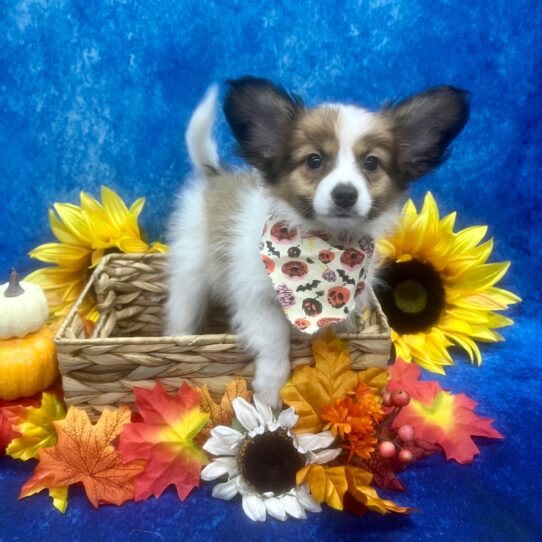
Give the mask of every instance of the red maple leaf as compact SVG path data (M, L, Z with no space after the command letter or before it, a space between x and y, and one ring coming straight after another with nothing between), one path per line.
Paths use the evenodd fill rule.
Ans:
M399 461L397 456L390 458L385 458L376 453L372 455L370 459L361 462L361 466L373 474L373 480L376 485L384 489L396 491L406 491L405 487L397 477L396 474L406 469L413 462L420 460L441 450L440 447L420 439L416 439L411 443L403 443L401 448L409 450L412 454L413 458L409 464Z
M406 491L405 487L396 476L396 473L404 468L403 464L399 465L399 461L397 461L392 458L384 458L375 452L371 458L362 462L360 466L372 473L374 477L373 480L376 485L386 490L401 491Z
M4 455L7 447L12 440L20 436L20 433L13 430L13 425L12 420L7 417L4 413L2 408L0 408L0 456Z
M492 427L492 419L479 417L474 411L477 403L463 394L455 395L443 390L438 382L432 381L419 381L420 370L414 363L407 363L398 358L394 364L388 368L389 379L388 384L388 391L404 390L410 394L411 400L409 404L402 409L394 421L392 427L396 428L404 424L409 424L413 426L417 438L439 445L443 448L447 459L454 459L459 463L470 463L479 451L471 437L476 436L491 438L502 438L501 434Z
M411 398L422 401L426 400L428 396L436 395L442 389L437 381L420 381L421 369L414 363L408 363L399 358L393 364L388 367L388 380L387 389L391 392L398 390L403 390L407 392Z
M208 462L205 453L195 444L193 440L209 420L209 415L200 410L200 393L184 383L174 396L169 395L158 381L152 390L134 388L136 404L143 421L127 424L123 429L120 439L118 449L125 461L144 458L147 462L144 470L137 480L135 500L140 501L152 495L159 497L169 485L174 484L180 500L184 500L194 487L199 486L201 467Z

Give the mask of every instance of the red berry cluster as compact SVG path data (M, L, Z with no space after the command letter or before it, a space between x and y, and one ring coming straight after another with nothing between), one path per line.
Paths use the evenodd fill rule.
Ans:
M405 424L401 426L392 432L390 428L391 424L403 407L407 406L410 402L410 395L405 391L399 390L394 392L384 391L382 397L384 406L394 408L380 425L378 429L379 440L378 449L379 455L384 458L392 458L396 456L400 462L407 464L413 460L413 455L411 451L404 446L410 444L414 441L415 434L414 429L411 425Z

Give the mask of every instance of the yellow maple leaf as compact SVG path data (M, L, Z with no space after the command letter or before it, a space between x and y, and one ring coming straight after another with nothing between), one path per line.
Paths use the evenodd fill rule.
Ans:
M50 392L44 392L42 395L42 401L40 407L13 407L9 410L17 417L17 421L15 425L15 430L19 432L21 436L12 440L6 450L6 455L25 461L32 458L39 458L39 448L50 447L55 445L57 441L57 434L53 424L54 421L64 419L66 415L65 407L55 394Z
M199 389L200 393L200 407L202 411L210 415L208 427L212 427L220 425L231 425L234 415L233 409L231 405L232 400L237 397L241 397L250 402L252 394L248 389L246 381L242 377L238 377L229 382L225 387L224 394L219 403L216 403L211 396L206 385Z
M319 503L325 502L329 506L340 511L344 510L344 497L347 492L367 509L383 514L391 512L402 513L408 513L413 509L399 506L390 500L382 499L371 485L373 475L364 469L350 466L341 466L329 467L318 464L310 464L298 471L296 477L296 484L307 483L314 499Z
M367 385L374 393L379 394L381 393L383 389L387 384L388 378L386 369L376 367L372 367L358 372L358 381Z
M326 502L327 505L337 510L343 510L343 501L344 495L348 489L348 484L345 472L346 466L329 467L319 464L310 464L298 471L296 477L296 483L299 485L306 482L314 499L319 503Z
M370 485L374 476L366 470L348 465L345 469L345 477L347 481L348 491L353 498L368 509L382 514L386 514L390 512L403 513L411 512L411 508L399 506L392 501L380 498L374 488Z
M350 392L354 390L358 382L362 382L374 390L380 391L386 384L386 373L384 369L372 368L359 372L355 372L350 369L350 359L348 343L342 341L330 332L314 339L312 347L316 366L312 367L305 365L296 368L291 377L281 391L281 397L287 405L294 408L299 417L298 422L293 430L297 433L316 433L321 431L325 423L320 417L322 410L325 406L338 399L342 399Z
M15 427L21 436L12 440L6 450L6 455L25 461L32 458L39 458L39 449L56 446L58 438L53 422L64 419L66 415L64 404L58 400L56 394L44 391L40 407L28 407L18 406L10 408L10 414L16 418ZM67 500L68 492L67 488L58 487L49 489L49 494L55 508L64 513L67 507Z

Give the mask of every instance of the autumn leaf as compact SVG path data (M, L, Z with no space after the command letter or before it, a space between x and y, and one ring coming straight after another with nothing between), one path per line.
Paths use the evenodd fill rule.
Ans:
M459 463L470 463L479 450L473 441L471 436L480 436L490 438L502 438L501 434L492 427L492 419L480 417L473 412L477 404L464 394L454 395L443 390L438 382L433 381L425 382L419 380L420 370L417 365L407 363L398 358L395 363L388 368L389 375L388 390L393 391L402 389L408 392L411 397L410 403L400 411L392 426L396 428L404 424L411 424L418 438L443 447L447 460L454 459Z
M62 513L66 512L68 501L68 486L64 486L62 487L48 488L49 495L51 498L53 506ZM41 485L36 481L32 488L28 488L24 496L21 492L20 498L27 497L31 496L40 492L47 487L42 485ZM26 486L23 486L22 492L24 490Z
M41 391L40 393L30 397L22 398L16 400L8 401L0 399L0 410L7 408L11 408L19 406L38 406L41 402Z
M152 390L134 388L137 408L144 421L127 424L122 431L118 448L125 460L142 459L147 461L143 473L137 480L135 495L136 501L141 501L152 495L159 497L169 485L174 484L180 500L184 500L194 487L199 486L201 467L208 462L205 453L194 443L194 439L208 422L209 414L200 410L200 393L184 383L174 396L169 395L158 381Z
M365 384L376 394L380 394L387 384L388 378L386 369L375 367L370 367L370 368L357 372L358 377L358 381Z
M393 364L388 366L388 385L387 387L389 391L402 390L406 391L412 399L423 401L429 396L433 396L438 393L442 389L437 381L420 381L421 372L420 367L413 363L408 363L399 358Z
M381 499L371 485L373 478L372 474L360 468L351 466L336 466L330 467L318 464L309 464L297 472L296 483L300 484L306 482L314 499L319 503L325 502L331 507L338 510L343 510L346 492L364 508L384 514L391 512L405 513L411 510L397 505L392 501Z
M380 498L376 490L371 485L373 478L372 474L362 469L355 467L347 466L345 469L345 476L347 483L348 493L357 501L367 509L382 514L386 514L392 512L404 514L410 512L411 508L399 506L392 501Z
M134 461L124 464L121 456L111 444L120 433L124 425L129 422L131 414L127 406L112 411L108 410L104 411L95 425L91 423L86 412L71 406L64 420L53 422L58 435L58 442L54 447L39 449L39 462L32 476L21 489L20 499L46 489L58 489L57 498L62 500L62 488L66 488L66 497L68 486L78 483L82 483L90 502L96 508L103 502L119 505L133 498L135 490L135 478L143 471L144 461Z
M312 348L316 366L312 367L305 365L296 368L292 376L283 388L281 394L283 401L289 406L294 408L299 417L294 431L298 433L316 433L321 431L325 422L320 417L323 408L327 405L341 399L354 390L359 381L374 389L382 389L386 380L386 372L382 369L369 369L358 373L350 370L350 360L348 343L342 341L332 334L328 333L314 339Z
M14 430L14 425L9 417L3 411L4 409L0 408L0 456L4 454L8 445L12 440L21 434Z
M398 471L403 470L404 466L398 466L399 461L396 461L392 458L384 458L377 454L373 454L370 459L360 462L360 466L372 474L375 485L387 490L398 491L406 491L405 487L396 475Z
M30 406L36 406L40 404L41 399L37 395L30 398L25 398L15 401L10 401L0 400L0 456L4 455L7 447L13 439L20 436L20 433L15 430L15 426L19 418L14 410L19 407Z
M210 415L208 426L209 428L221 425L230 426L234 417L234 413L231 404L232 400L237 397L241 397L250 402L252 394L247 388L247 383L243 378L237 377L225 386L224 394L219 403L216 403L211 396L206 385L199 389L201 394L200 401L201 410Z
M453 459L462 464L472 462L474 457L480 450L472 440L471 436L480 436L490 438L503 438L501 434L492 427L492 419L480 417L473 412L477 404L464 394L454 395L447 392L441 391L425 404L420 401L412 400L410 405L399 414L395 421L396 426L407 423L413 426L417 435L423 439L440 445L443 449L448 460Z
M83 326L83 330L85 338L90 338L92 335L96 326L96 323L91 320L80 314L79 317L81 321Z
M66 414L64 405L53 392L43 392L40 407L19 405L5 409L13 422L14 429L18 431L15 438L7 445L6 455L25 461L32 458L39 458L39 448L53 447L57 441L57 434L52 422L65 418ZM55 507L63 512L67 509L67 488L50 488L49 493Z
M346 467L342 466L329 467L319 464L311 464L304 467L297 472L296 479L297 486L306 482L314 499L319 503L326 502L327 505L337 510L343 510L343 497L348 488L348 484L345 472Z
M16 418L15 429L21 436L11 441L6 450L6 454L14 458L25 461L32 458L39 458L38 452L40 448L53 447L57 441L57 434L52 422L65 418L66 412L63 403L58 399L56 394L51 392L43 392L41 405L37 407L29 406L30 407L19 406L10 408L9 412Z
M402 448L409 450L412 454L412 460L408 465L400 461L397 456L390 458L385 458L378 454L373 454L370 458L360 462L359 466L368 471L373 475L373 483L377 486L386 490L401 491L405 491L405 488L401 481L397 478L396 474L404 470L412 463L442 450L440 446L423 441L420 439L416 439L411 443L402 443Z

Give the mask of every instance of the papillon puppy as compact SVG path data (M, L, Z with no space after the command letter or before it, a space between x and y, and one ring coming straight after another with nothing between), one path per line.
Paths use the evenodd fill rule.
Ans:
M437 167L448 157L450 143L461 132L469 117L468 92L449 86L438 86L394 104L388 104L377 112L353 105L325 103L316 107L306 107L301 100L268 80L250 77L229 81L223 109L242 156L252 169L236 170L221 165L212 132L217 104L217 87L212 87L191 118L186 135L187 148L195 171L181 192L169 229L170 250L167 271L166 333L172 336L194 335L203 323L209 301L218 302L227 309L231 325L244 345L255 357L254 391L262 401L273 407L280 405L280 390L290 373L289 349L291 333L303 328L296 319L297 330L285 315L285 304L279 300L267 266L262 263L262 234L271 213L285 224L284 232L326 232L322 239L351 237L375 240L389 233L398 218L401 201L410 183ZM366 288L359 296L356 289L355 308L338 325L341 330L355 330L355 319L367 302ZM305 273L305 263L290 266L290 276ZM370 283L373 273L370 268L364 271L363 280ZM308 315L321 302L302 306ZM335 307L343 306L332 299Z

